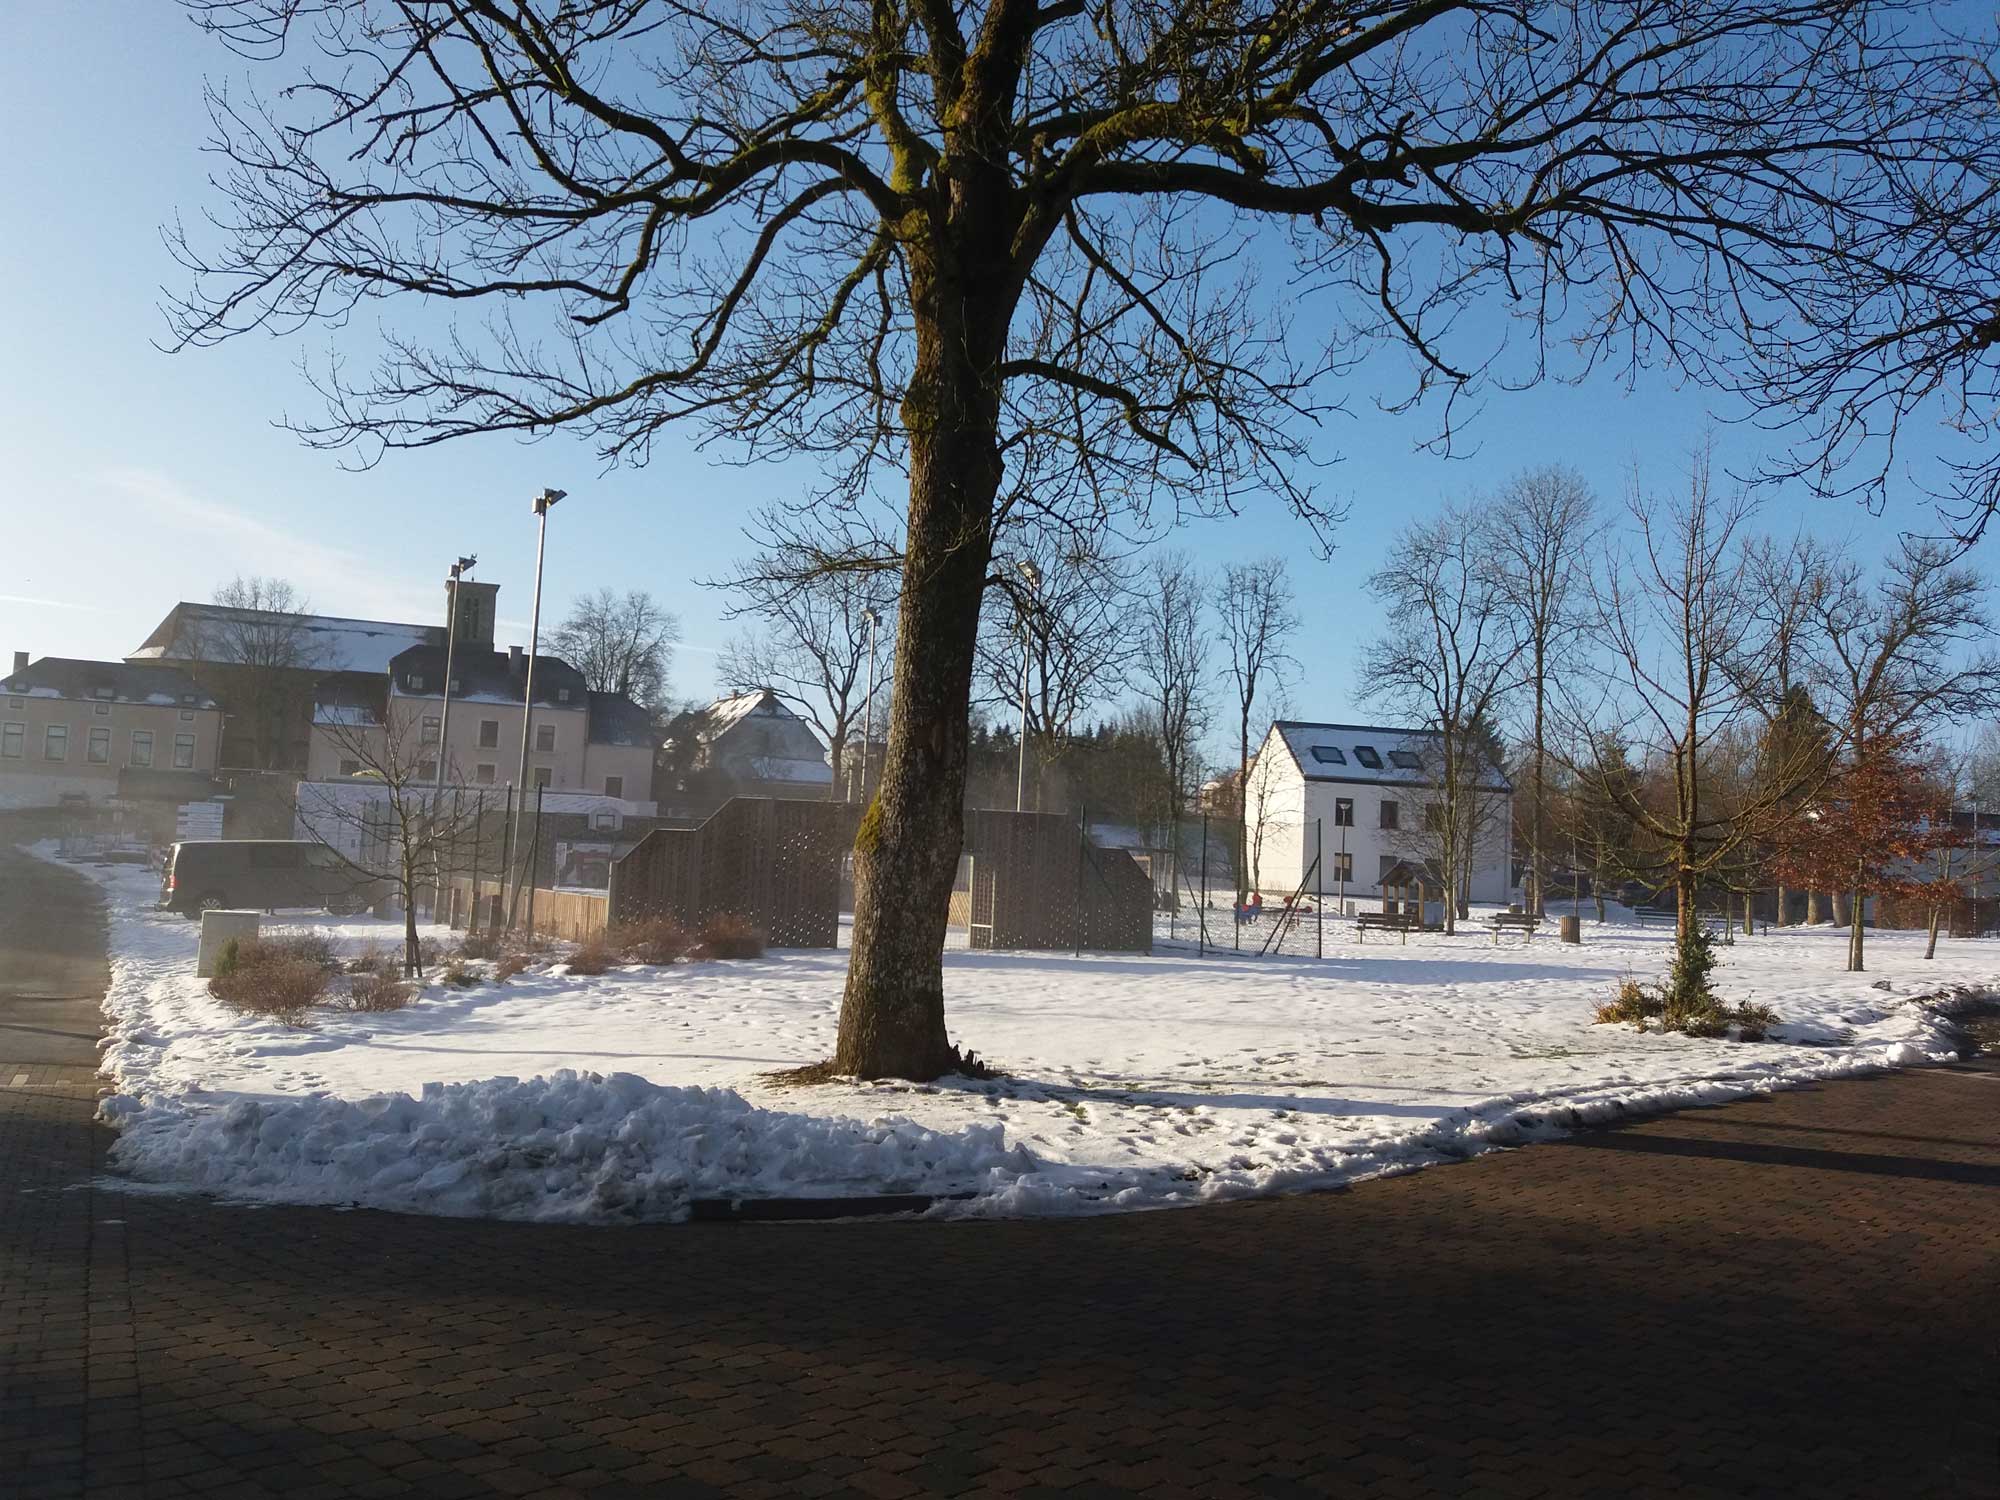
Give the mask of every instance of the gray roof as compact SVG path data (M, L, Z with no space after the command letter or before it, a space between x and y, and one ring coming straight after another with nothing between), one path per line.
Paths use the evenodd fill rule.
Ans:
M515 672L509 652L461 647L452 652L452 675L459 684L451 693L453 701L483 701L518 704L522 701L526 662L524 655L520 675ZM398 696L443 697L446 654L445 646L417 646L395 655L388 668ZM587 707L588 689L584 675L561 658L538 654L534 660L535 704L557 708L581 710ZM422 679L421 689L409 686L412 674Z
M1272 731L1285 746L1293 763L1306 781L1422 787L1435 784L1435 774L1425 758L1438 756L1441 736L1435 731L1402 727L1282 720L1273 722ZM1479 790L1509 794L1514 790L1502 767L1490 764L1480 775Z
M120 703L216 709L221 706L186 673L176 668L150 663L134 663L46 657L4 678L5 689L9 694Z
M591 743L627 746L656 746L658 738L651 713L622 693L591 691L588 695L588 738Z
M413 646L443 641L443 627L308 614L293 615L185 601L178 603L127 660L132 661L229 661L229 651L204 644L203 635L227 631L232 626L285 626L298 631L299 667L306 670L386 672L395 655Z

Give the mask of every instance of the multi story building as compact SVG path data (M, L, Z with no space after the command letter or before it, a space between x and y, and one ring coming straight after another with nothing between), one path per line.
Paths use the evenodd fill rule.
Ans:
M223 719L221 705L182 671L167 666L45 657L31 664L27 652L15 652L12 671L0 685L0 807L54 806L77 796L101 803L142 788L142 795L203 795L217 766Z

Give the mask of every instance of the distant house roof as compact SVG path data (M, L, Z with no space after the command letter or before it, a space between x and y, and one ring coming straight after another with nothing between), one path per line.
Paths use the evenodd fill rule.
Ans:
M293 615L185 601L178 603L127 660L134 663L146 661L200 661L226 663L234 659L228 649L215 643L232 628L289 627L299 630L299 666L308 670L386 672L394 656L414 646L443 642L443 627L309 614Z
M521 703L526 673L525 655L517 672L509 652L460 648L452 654L451 669L458 686L451 692L453 702ZM446 655L445 647L425 645L401 651L387 666L397 696L443 697ZM589 691L583 674L561 658L540 654L534 659L534 700L537 705L580 710L588 708Z
M658 738L651 713L622 693L590 691L588 695L588 738L591 743L651 748Z
M681 713L667 726L665 738L670 741L693 741L724 757L732 771L764 782L817 787L831 786L834 771L827 761L825 749L811 725L767 688L720 698L707 707ZM761 720L782 734L756 737L747 747L716 750L717 742L737 729L755 729ZM800 753L810 748L812 756Z
M218 702L178 668L154 664L45 657L4 678L5 689L9 694L169 707L220 708Z
M755 716L803 721L795 712L783 704L771 689L761 689L718 699L700 712L703 719L697 731L703 739L714 739L748 718Z
M1418 786L1434 785L1435 776L1425 757L1437 755L1442 736L1433 731L1399 727L1280 720L1273 723L1272 732L1278 736L1304 779L1310 781ZM1481 774L1478 790L1508 794L1514 790L1502 767L1489 764Z

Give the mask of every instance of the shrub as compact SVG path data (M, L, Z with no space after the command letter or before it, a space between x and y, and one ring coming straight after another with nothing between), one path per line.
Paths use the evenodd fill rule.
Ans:
M226 978L236 973L241 965L241 950L240 939L232 937L226 940L217 958L215 969L215 978Z
M491 930L470 934L462 940L457 951L460 958L482 960L493 958L500 952L500 937Z
M617 964L618 958L602 933L579 945L566 960L568 972L574 975L591 976L602 975Z
M446 964L441 974L442 982L448 986L461 989L473 987L481 983L481 976L459 958L455 957Z
M259 961L270 961L283 958L312 964L329 972L339 971L341 964L330 936L319 931L295 931L276 934L256 940L254 945Z
M731 913L720 913L708 918L702 926L697 947L702 956L719 959L746 959L763 957L765 950L765 936L744 917Z
M345 969L351 975L371 975L386 979L395 979L400 975L401 963L399 958L371 945L360 954L348 960Z
M688 952L692 942L690 935L672 917L658 916L643 921L624 924L610 930L606 936L607 943L629 962L653 965L671 964Z
M1620 984L1614 1000L1596 1006L1595 1018L1596 1024L1631 1024L1643 1032L1649 1022L1659 1019L1663 1011L1663 1005L1657 993L1628 976Z
M1665 985L1649 987L1629 977L1622 981L1613 1000L1596 1006L1595 1017L1598 1024L1630 1024L1643 1032L1656 1022L1661 1029L1694 1037L1721 1038L1729 1036L1733 1027L1738 1040L1761 1041L1779 1018L1767 1007L1750 1003L1726 1004L1715 993L1710 980L1716 961L1711 933L1698 926L1688 937L1677 940L1675 955Z
M496 980L505 981L526 970L530 965L530 956L523 952L515 951L504 954L497 962L495 968Z
M349 979L345 1008L354 1012L377 1013L399 1010L409 1004L416 994L414 986L391 975L371 972L354 974Z
M211 993L233 1008L278 1019L283 1024L297 1026L305 1024L307 1013L326 991L331 976L328 968L298 957L280 954L267 956L254 950L240 955L238 969L226 976L218 975L210 984Z

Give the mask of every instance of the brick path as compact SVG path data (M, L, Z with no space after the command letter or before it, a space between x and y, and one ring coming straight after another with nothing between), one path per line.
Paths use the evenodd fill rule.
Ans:
M1678 1116L1307 1198L1078 1222L555 1228L308 1210L248 1210L123 1189L102 1177L88 1068L39 1067L17 1088L0 1062L0 1496L689 1495L1143 1494L2000 1496L2000 1070L1985 1065L1851 1082Z

